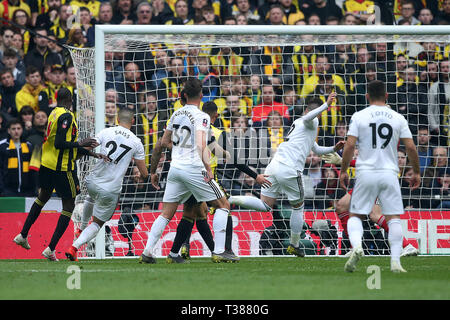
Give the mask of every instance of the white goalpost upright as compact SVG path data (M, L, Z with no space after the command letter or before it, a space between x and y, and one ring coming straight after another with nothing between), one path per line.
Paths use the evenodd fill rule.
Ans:
M302 90L308 86L307 77L316 75L315 64L318 56L326 55L330 69L322 74L338 75L342 82L333 82L330 86L342 93L343 99L325 117L329 123L321 123L321 139L326 142L338 135L334 130L341 120L348 125L350 104L355 112L362 107L362 89L367 82L366 71L359 73L354 66L366 66L377 63L378 52L374 49L378 43L386 43L388 62L396 69L376 71L403 94L403 83L410 83L407 77L408 65L415 73L414 83L429 90L433 81L421 77L429 61L423 66L420 54L426 43L435 43L439 57L430 62L438 64L449 57L450 47L450 26L393 26L381 25L359 26L279 26L257 25L234 26L224 25L95 25L95 48L69 48L76 69L78 94L77 113L81 135L94 135L105 127L106 84L123 97L120 103L126 107L135 106L139 117L144 117L148 110L145 92L156 91L158 110L163 103L167 117L157 121L164 122L177 107L183 80L187 75L173 77L172 87L159 87L161 79L146 77L158 71L176 72L169 60L175 57L182 59L187 74L198 76L199 65L197 57L206 56L219 82L219 94L210 100L217 102L224 132L233 133L231 111L227 117L222 115L230 108L227 96L239 96L240 109L255 128L259 138L261 129L271 133L274 129L267 129L265 121L258 127L252 109L264 99L251 88L251 77L257 75L261 82L270 81L277 90L273 97L286 106L291 118L312 96L321 97L326 95L328 77L318 79L310 89ZM237 254L245 256L283 254L283 242L287 239L269 238L280 226L262 213L253 214L242 208L234 208L240 213L235 217L236 229L232 244ZM327 188L318 193L318 183L307 187L306 193L311 206L304 220L309 224L304 240L321 244L317 231L312 228L312 222L318 219L329 220L339 239L335 246L322 251L328 254L331 250L336 255L344 253L342 226L334 209L328 206L338 200L339 192L327 193ZM139 221L132 237L134 253L138 254L143 247L152 223L150 212L157 213L160 208L153 203L161 200L157 194L126 190L119 205L127 203ZM429 91L413 93L408 86L405 92L406 102L399 94L390 103L401 111L404 102L419 106L411 112L415 117L410 123L416 131L423 125L431 127L430 118L444 119L448 131L448 114L425 114L429 103ZM86 257L126 257L126 241L117 232L120 211L106 225L111 227L115 251L107 253L105 225L95 240L95 251L85 248ZM248 185L245 175L219 167L223 183L234 192L258 194L259 190L256 185ZM128 101L127 91L121 92L129 80L116 78L117 74L126 76L125 66L132 61L139 65L143 88ZM422 193L405 195L420 218L420 210L431 211L442 220L450 219L447 209L415 207L422 199L432 198L432 185L424 187ZM239 72L233 73L223 64L221 47L239 48L246 47L247 51L240 50ZM147 150L150 156L153 138L162 132L149 122L135 125L142 131L141 139L149 146ZM86 196L83 178L89 171L93 160L86 159L79 162L82 192L77 201L79 207ZM169 225L165 240L159 243L162 256L170 249L176 226ZM327 47L345 45L345 56L351 56L354 60L339 61ZM277 219L288 221L290 206L281 200ZM193 254L201 256L209 252L202 241L198 240L192 243L199 251ZM293 88L296 98L293 105L287 105L286 88ZM380 242L375 241L367 249L382 255L389 249L377 247ZM170 64L159 65L157 50L164 51ZM366 48L371 61L358 60L360 47ZM283 132L278 130L280 141L275 135L268 138L272 148L282 140ZM108 79L106 65L117 65L118 72ZM405 70L398 69L397 60L402 54L407 60ZM251 165L261 174L264 168L257 158ZM278 242L280 247L264 248L263 234L268 235L267 246ZM271 52L273 58L267 62L261 56L269 55L266 48L279 48ZM245 93L240 92L236 79L242 80L245 85ZM413 243L415 233L420 239L419 231L411 231L407 233ZM231 90L226 94L222 84L229 80ZM437 141L446 140L441 130ZM239 181L239 191L234 191L235 181ZM151 59L153 70L145 69ZM79 215L74 215L74 223L78 223ZM448 253L448 249L442 248L441 253ZM120 58L115 57L116 52L122 54ZM131 181L133 176L131 172L127 177ZM114 58L105 57L110 52ZM427 119L427 123L421 123L421 119ZM288 55L291 60L282 60ZM368 225L375 228L373 221ZM407 100L414 96L414 102ZM146 86L151 82L151 90ZM143 52L144 57L136 55ZM411 117L406 111L405 117ZM311 250L320 250L313 246Z

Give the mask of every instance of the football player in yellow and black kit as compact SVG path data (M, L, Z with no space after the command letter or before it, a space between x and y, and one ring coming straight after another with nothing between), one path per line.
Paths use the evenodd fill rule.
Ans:
M14 238L14 242L26 249L31 249L27 239L29 230L39 216L43 207L50 198L54 189L62 201L62 211L49 245L42 254L48 259L56 262L55 247L67 228L75 205L75 198L80 189L77 175L75 162L77 156L88 155L98 158L102 158L106 160L106 156L95 153L84 148L84 147L95 148L98 144L94 138L88 138L78 142L78 130L75 117L71 110L72 106L72 96L70 91L66 88L61 88L57 93L57 105L49 116L47 129L42 149L41 165L39 171L39 194L32 206L26 220L20 233Z

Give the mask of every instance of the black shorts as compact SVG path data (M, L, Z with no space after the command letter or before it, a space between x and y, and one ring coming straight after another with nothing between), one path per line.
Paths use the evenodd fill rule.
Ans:
M45 190L49 190L53 191L53 189L56 191L57 195L63 199L74 199L76 195L80 193L80 186L76 171L55 171L43 166L41 166L39 170L39 187Z

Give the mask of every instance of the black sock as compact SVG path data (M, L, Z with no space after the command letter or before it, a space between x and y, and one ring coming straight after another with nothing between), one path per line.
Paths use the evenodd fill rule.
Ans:
M54 251L60 239L66 230L68 226L71 219L70 217L70 213L63 211L62 212L58 220L57 225L54 232L50 242L49 247L51 251Z
M232 250L232 244L233 230L233 226L232 215L228 215L226 231L225 248L225 250Z
M206 218L204 219L200 219L196 220L196 226L198 231L202 237L208 247L208 248L212 253L214 250L214 242L211 230L207 220Z
M189 239L194 225L193 221L187 218L183 217L179 223L177 229L174 241L171 249L171 253L178 254L179 251L182 245L186 240L187 239Z
M26 238L31 227L35 222L39 216L43 207L44 204L38 199L36 199L32 206L24 224L21 232L20 232L23 238Z

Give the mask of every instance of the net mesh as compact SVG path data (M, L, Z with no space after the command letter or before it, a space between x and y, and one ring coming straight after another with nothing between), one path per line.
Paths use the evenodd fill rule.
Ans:
M338 100L319 117L318 145L331 146L345 138L351 114L366 107L366 84L377 78L387 84L389 105L407 118L421 157L423 184L417 191L410 191L408 184L409 168L405 152L399 151L400 181L406 214L402 217L408 232L418 232L417 219L448 219L448 145L449 97L440 85L448 85L450 43L447 35L336 35L332 36L300 35L193 35L105 34L105 115L95 113L95 98L94 49L70 49L77 74L77 114L81 136L95 135L95 117L105 117L105 126L116 125L115 115L119 107L135 110L135 124L132 129L144 144L148 166L153 148L172 113L181 107L180 92L187 77L197 77L203 81L203 102L215 101L219 115L214 124L233 144L226 149L233 153L233 161L241 161L261 174L279 145L285 138L292 120L301 114L308 99L315 98L325 101L330 91L338 92ZM307 254L344 255L350 247L345 228L348 215L349 197L338 184L339 163L330 163L311 152L306 161L304 176L305 188L305 223L300 243ZM160 212L170 159L168 150L162 158L159 167L161 191L140 181L136 168L131 165L125 178L119 203L106 231L106 254L113 256L140 255L145 245L151 225ZM239 255L284 255L289 244L291 205L282 197L273 213L255 212L232 205L234 232L232 242L233 251ZM229 163L218 159L217 179L229 194L259 196L261 188L255 181ZM389 254L386 226L377 210L364 223L364 247L367 254ZM157 245L156 256L166 256L171 247L182 210L182 206L169 224ZM81 205L86 196L83 178L91 169L93 159L85 158L79 162L82 186L74 221L79 226ZM195 226L190 241L192 256L210 255ZM87 256L94 255L94 242L81 250ZM405 238L404 245L410 244L417 248L419 243L413 238ZM350 168L350 177L354 179L354 168ZM437 246L449 246L445 240Z

